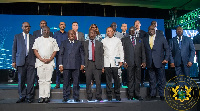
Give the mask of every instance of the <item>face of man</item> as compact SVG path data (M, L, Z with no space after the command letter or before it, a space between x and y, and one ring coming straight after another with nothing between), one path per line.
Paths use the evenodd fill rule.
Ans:
M49 27L45 26L42 28L42 33L43 37L49 37L50 30Z
M40 26L41 30L44 26L47 26L46 20L45 22L44 20L40 22Z
M151 25L150 27L149 25L148 32L151 37L152 36L155 34L155 30L153 25Z
M72 30L74 30L76 32L78 29L78 24L77 23L73 23L72 26Z
M183 31L182 27L178 27L176 30L176 32L177 36L181 37L183 35Z
M73 41L75 38L75 34L76 36L75 31L71 30L68 31L68 36L69 40Z
M28 34L30 30L30 26L31 27L29 23L28 22L24 22L22 25L22 29L25 34Z
M126 32L127 28L127 24L122 24L121 28L122 30L122 32Z
M109 38L112 38L114 34L114 32L112 28L110 26L108 29L107 27L106 33Z
M116 23L112 23L111 26L113 29L113 31L116 31L117 25Z
M134 25L136 28L137 29L139 30L141 25L139 21L136 21Z
M129 30L129 35L134 36L135 34L135 28L133 27L132 26Z
M94 30L90 30L89 33L89 38L92 40L94 40L96 36L96 32Z
M64 30L66 26L65 22L60 22L59 26L60 30Z
M157 22L156 21L152 21L151 25L154 25L152 26L157 27Z

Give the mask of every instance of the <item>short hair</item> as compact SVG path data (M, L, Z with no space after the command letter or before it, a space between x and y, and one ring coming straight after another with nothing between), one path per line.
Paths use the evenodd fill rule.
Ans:
M46 23L47 25L47 22L45 20L41 20L40 23L43 21L45 21Z
M133 23L136 24L134 23L138 21L140 24L140 22L141 21L137 20Z
M107 29L106 27L106 32L108 28L110 28L114 31L112 27L108 27Z
M179 26L175 29L178 30L176 29L181 28L182 30L184 29L180 26Z
M79 22L74 21L76 22L72 22L72 24L75 23L79 24L77 23Z

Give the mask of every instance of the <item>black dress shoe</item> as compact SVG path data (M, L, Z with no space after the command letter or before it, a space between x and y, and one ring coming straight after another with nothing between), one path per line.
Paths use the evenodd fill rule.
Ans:
M122 101L121 100L120 96L116 96L116 100L118 101Z
M29 103L32 103L34 101L31 99L27 99L28 104Z
M134 98L140 101L144 99L140 96L137 96Z
M78 99L74 99L74 102L80 102L80 100Z
M129 100L133 100L133 96L129 96L128 99Z
M47 97L46 96L44 102L46 103L50 102L49 98Z
M39 98L38 103L43 103L44 102L44 98L40 97L42 98Z
M57 85L53 88L56 89L60 88L60 85L56 84Z
M23 97L19 99L16 103L20 103L25 101L25 98Z
M63 98L62 102L66 102L71 99L67 98Z
M112 101L112 96L109 96L107 97L108 101Z
M99 101L104 100L100 97L98 97L97 100Z
M160 96L160 100L163 101L164 101L164 97L162 96Z
M88 97L88 101L92 101L92 97Z

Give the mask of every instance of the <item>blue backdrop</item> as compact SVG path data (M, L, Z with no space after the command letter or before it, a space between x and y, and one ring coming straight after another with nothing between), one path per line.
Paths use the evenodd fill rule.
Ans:
M0 15L0 65L0 69L9 69L13 67L11 67L12 59L12 47L14 35L17 34L21 33L22 31L21 27L23 22L29 22L31 26L31 30L30 33L32 34L34 30L38 30L40 29L39 25L41 20L43 20L47 21L47 24L50 28L52 32L53 32L57 31L59 27L58 26L60 22L65 22L66 24L66 31L70 30L72 25L72 22L76 21L79 25L79 29L78 31L82 32L86 35L91 24L97 24L97 25L99 29L100 33L104 35L106 32L106 28L109 27L112 22L116 22L118 26L117 31L121 32L121 24L124 23L128 24L128 28L129 28L134 25L134 20L139 20L141 23L141 29L145 31L147 31L150 25L153 20L157 21L158 25L158 29L164 31L164 20L162 19L139 18L132 18L112 17L105 17L85 16L59 16L39 15Z

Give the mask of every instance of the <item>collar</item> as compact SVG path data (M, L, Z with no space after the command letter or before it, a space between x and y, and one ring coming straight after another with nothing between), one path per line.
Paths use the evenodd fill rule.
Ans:
M180 39L177 35L177 40L180 41L178 40L182 41L183 35L182 35Z
M68 39L70 43L74 43L74 40L72 41Z
M66 31L63 32L63 33L66 33ZM59 32L62 33L60 30Z
M22 32L23 36L25 36L25 34L26 33ZM29 32L27 35L28 38L29 34Z

